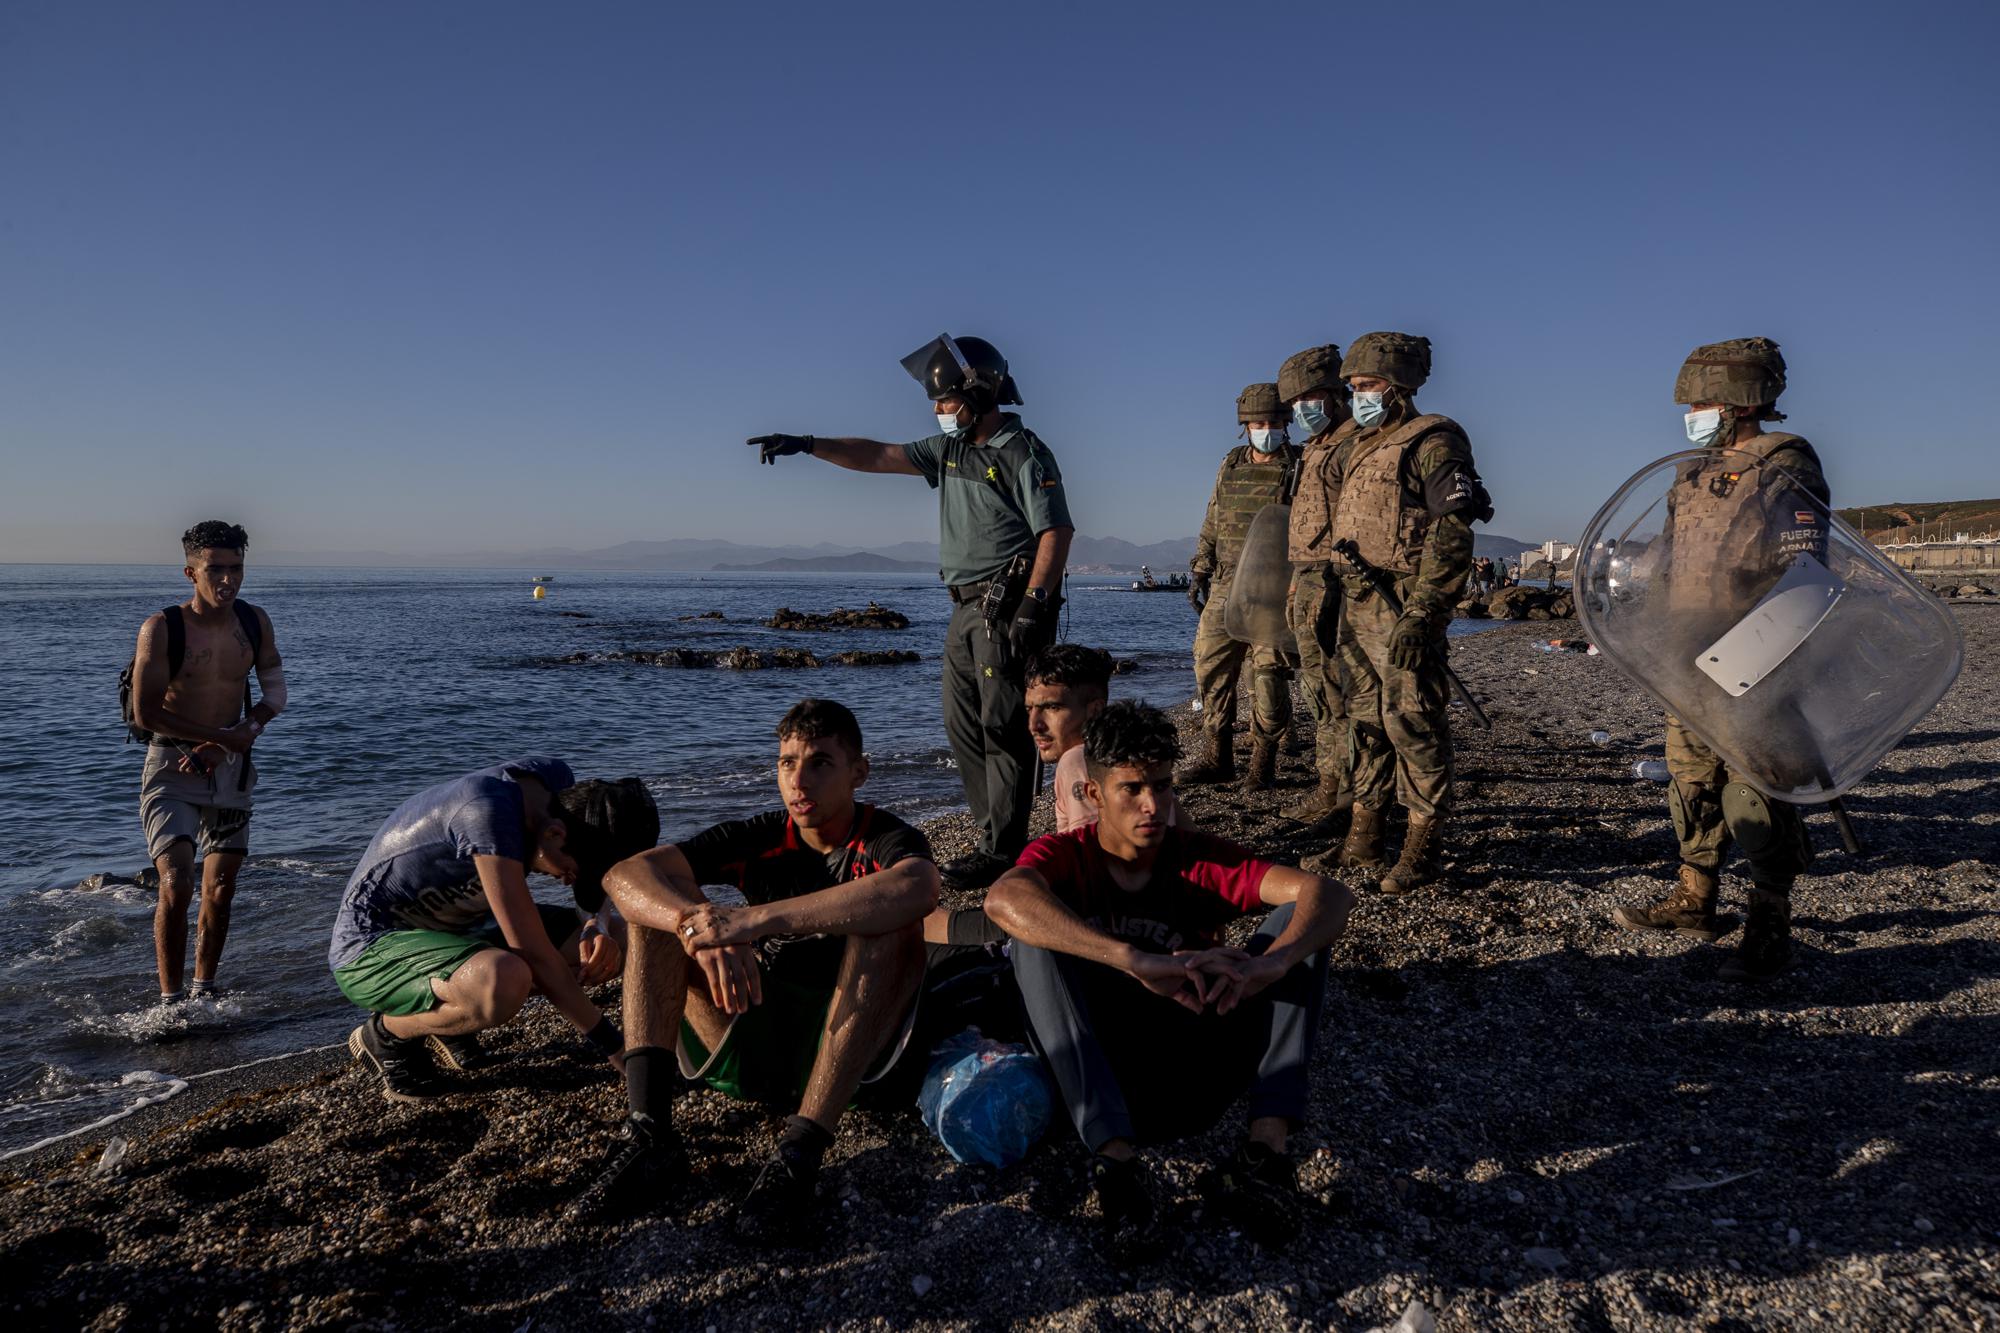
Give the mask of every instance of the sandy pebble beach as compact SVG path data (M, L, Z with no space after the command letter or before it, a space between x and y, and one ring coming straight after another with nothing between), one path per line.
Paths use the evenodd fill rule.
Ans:
M0 1178L0 1305L21 1328L662 1328L973 1327L1369 1330L1420 1299L1443 1329L2000 1328L2000 932L1990 911L2000 851L2000 607L1959 604L1968 664L1954 691L1848 800L1866 851L1847 856L1824 814L1808 820L1821 859L1795 893L1798 965L1763 988L1731 988L1716 975L1732 944L1634 936L1609 924L1613 907L1657 895L1675 860L1662 787L1632 776L1634 761L1663 753L1660 709L1602 658L1532 648L1575 622L1513 624L1454 642L1454 662L1494 719L1489 732L1454 708L1462 781L1448 884L1400 901L1365 895L1335 959L1310 1124L1298 1143L1314 1214L1293 1246L1272 1253L1200 1214L1198 1176L1241 1132L1233 1116L1207 1137L1148 1154L1174 1206L1173 1242L1157 1260L1120 1271L1105 1264L1072 1211L1084 1155L1064 1124L1026 1162L1004 1171L955 1165L908 1111L864 1110L848 1117L822 1183L835 1220L816 1248L747 1252L728 1237L727 1202L747 1188L773 1117L703 1091L678 1111L700 1174L653 1217L613 1226L566 1227L555 1212L595 1165L625 1103L621 1086L545 1005L489 1041L513 1058L462 1092L416 1108L392 1104L338 1052L319 1052L218 1077L116 1126L10 1163ZM1324 849L1276 812L1306 790L1309 760L1286 757L1281 791L1251 800L1214 788L1185 794L1192 821L1291 861ZM931 826L941 860L968 843L965 819ZM109 1135L133 1140L117 1171L97 1170ZM1746 881L1730 873L1724 899L1740 908Z

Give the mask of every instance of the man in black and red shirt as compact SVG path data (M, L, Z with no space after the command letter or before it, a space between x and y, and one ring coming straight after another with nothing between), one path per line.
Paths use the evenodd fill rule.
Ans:
M1014 938L1013 961L1036 1045L1050 1065L1079 1135L1092 1152L1089 1183L1113 1249L1140 1248L1150 1236L1156 1210L1134 1151L1139 1144L1182 1138L1209 1129L1247 1088L1250 1094L1248 1138L1212 1178L1225 1211L1268 1235L1285 1233L1298 1211L1295 1171L1287 1154L1290 1133L1303 1121L1329 947L1343 931L1353 899L1338 883L1257 858L1237 844L1174 826L1173 766L1181 751L1173 725L1158 709L1127 702L1107 707L1084 731L1090 796L1101 810L1099 822L1037 840L989 892L986 911ZM1221 930L1233 918L1274 908L1245 950L1221 946Z
M603 1171L571 1206L571 1216L589 1218L645 1202L686 1170L669 1111L683 1075L744 1099L796 1105L735 1220L746 1239L784 1240L808 1222L820 1163L858 1086L888 1073L906 1043L925 966L921 922L937 901L938 876L926 838L892 815L854 799L868 773L859 724L838 702L808 699L793 707L779 724L778 781L785 809L717 826L613 867L604 884L629 926L624 983L625 1073L631 1110ZM733 887L745 901L740 907L708 901L702 885Z

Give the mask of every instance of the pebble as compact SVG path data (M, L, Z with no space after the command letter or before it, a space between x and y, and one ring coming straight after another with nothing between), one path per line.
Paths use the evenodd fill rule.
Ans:
M928 1274L919 1274L912 1279L911 1286L912 1290L916 1296L922 1297L928 1294L934 1287L934 1281Z
M1919 1216L1913 1222L1914 1229L1921 1233L1928 1234L1934 1231L1934 1225L1930 1219L1926 1217Z

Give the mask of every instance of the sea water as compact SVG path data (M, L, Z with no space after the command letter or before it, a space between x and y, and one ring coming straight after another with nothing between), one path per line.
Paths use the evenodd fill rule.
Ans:
M256 810L215 998L158 1007L152 938L154 894L136 880L147 864L137 805L142 747L125 743L115 688L143 618L187 593L175 566L0 566L0 898L12 925L0 963L0 1156L172 1096L204 1073L339 1041L359 1016L334 987L325 962L330 927L346 877L383 818L418 789L517 755L556 754L582 777L641 776L655 795L669 839L775 804L775 723L790 703L811 694L841 700L859 716L873 767L865 796L915 822L964 805L939 716L939 656L951 604L936 578L919 575L799 575L563 572L535 600L533 571L261 568L252 555L243 596L268 610L286 667L291 706L257 745ZM1132 593L1129 578L1073 578L1063 634L1137 663L1113 682L1114 695L1169 705L1191 697L1194 614L1180 593ZM625 650L738 648L913 649L915 665L741 671L648 666L602 659ZM781 605L808 612L861 607L872 599L910 616L904 631L774 632L759 624ZM561 902L561 886L539 882L537 896Z

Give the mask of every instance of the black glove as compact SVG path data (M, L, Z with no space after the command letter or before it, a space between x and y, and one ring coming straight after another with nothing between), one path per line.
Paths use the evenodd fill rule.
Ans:
M1418 607L1410 607L1405 610L1392 629L1389 664L1397 670L1414 672L1422 666L1429 648L1430 632L1428 615Z
M1039 621L1045 605L1034 598L1024 596L1009 627L1007 638L1010 670L1015 675L1021 674L1025 669L1028 658L1041 644Z
M1188 594L1189 605L1198 613L1202 612L1210 598L1211 574L1206 572L1194 572L1191 577Z
M800 453L813 454L815 442L814 437L784 434L772 434L749 438L745 443L760 450L760 463L773 465L778 457Z

